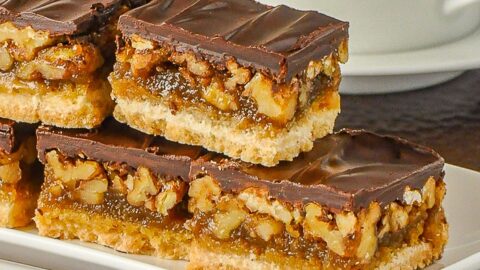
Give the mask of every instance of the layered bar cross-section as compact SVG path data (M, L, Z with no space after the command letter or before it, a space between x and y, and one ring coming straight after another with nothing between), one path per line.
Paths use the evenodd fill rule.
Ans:
M113 110L113 103L110 97L111 88L107 80L107 75L111 71L114 57L116 26L119 15L128 10L129 2L121 0L84 0L80 1L60 0L23 0L21 1L1 1L0 6L0 117L31 123L42 122L62 127L89 128L99 125ZM141 0L134 3L139 5Z
M285 6L271 7L249 0L197 0L175 1L155 0L120 17L119 27L123 35L123 41L119 43L116 65L110 79L116 104L114 115L118 120L149 134L165 136L168 140L195 145L252 163L273 166L283 160L291 160L301 152L311 150L314 140L331 132L336 117L340 109L338 91L340 80L339 63L347 61L348 24L315 12L298 11Z
M399 138L381 136L363 131L346 130L316 141L311 152L302 154L292 162L284 162L273 169L234 162L217 157L192 161L189 195L189 211L194 213L192 224L194 240L190 254L190 269L415 269L424 267L440 257L448 237L448 228L441 203L445 193L445 185L443 181L443 159L430 149L412 144Z
M30 125L16 123L13 121L0 118L0 227L8 227L10 228L24 226L30 223L32 220L43 177L41 166L36 159L35 136L35 127Z
M430 149L410 143L397 137L382 136L363 131L345 130L316 141L312 151L303 153L292 162L283 162L274 168L237 161L198 147L172 143L160 137L150 136L110 120L101 128L94 130L68 130L45 126L37 130L39 157L46 165L44 182L35 219L41 235L60 238L77 238L110 246L123 251L146 254L155 254L162 257L190 259L189 267L193 269L395 269L405 265L413 269L426 266L440 257L448 237L448 228L442 206L445 189L443 179L443 159Z

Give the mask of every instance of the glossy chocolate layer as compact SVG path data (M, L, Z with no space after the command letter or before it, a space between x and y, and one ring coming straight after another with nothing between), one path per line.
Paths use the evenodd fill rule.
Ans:
M121 16L119 23L120 30L127 36L135 34L151 40L172 45L179 51L193 50L214 63L222 65L227 57L234 57L241 65L253 67L269 74L278 81L287 81L304 70L312 59L319 60L337 49L341 41L347 38L348 23L340 21L313 11L299 11L285 6L271 7L249 0L153 0L151 3L131 11Z
M110 14L114 13L122 4L127 2L123 0L0 0L0 23L10 21L19 27L23 27L30 26L36 30L44 30L49 32L53 35L69 35L85 33L92 28L97 28L103 24ZM141 4L142 0L133 0L132 4L137 5Z
M14 153L22 142L28 137L34 136L35 134L36 125L29 124L23 123L18 123L14 121L8 119L0 118L0 151L9 154Z
M44 163L45 151L52 149L57 149L66 156L75 157L79 155L84 155L91 159L103 162L114 162L125 163L133 167L145 166L149 168L157 174L176 177L180 177L186 181L188 180L191 160L195 159L202 154L203 149L199 147L185 145L181 145L166 140L161 137L156 137L148 135L127 127L109 118L100 128L91 130L79 129L64 129L47 126L42 126L37 129L37 147L39 158Z
M195 177L199 173L206 173L214 177L221 185L223 190L230 192L238 192L250 187L260 187L268 190L271 197L290 202L294 204L300 203L317 202L334 210L358 210L368 206L373 200L383 204L402 199L406 186L416 189L421 189L429 177L442 178L444 161L437 153L430 149L422 146L416 145L397 137L383 136L360 130L343 130L337 133L316 141L313 149L309 152L303 153L292 162L283 162L274 168L269 168L230 161L221 157L216 156L209 160L198 159L192 163L191 177Z
M51 149L58 149L66 155L72 157L82 154L95 160L127 163L131 167L146 166L161 175L179 176L186 181L190 181L199 175L208 174L215 178L225 192L239 192L249 187L263 188L268 191L271 197L297 204L312 202L317 202L333 210L358 210L369 205L373 200L383 204L402 199L406 186L416 189L421 189L429 177L442 178L444 161L436 152L428 148L410 143L397 137L382 136L364 131L345 130L316 141L313 150L302 154L292 162L284 162L276 167L270 168L234 161L218 154L207 152L201 148L173 143L158 137L149 136L109 120L103 128L95 131L78 131L47 127L41 127L37 130L39 157L43 160L45 151Z
M6 119L0 118L0 151L2 151L8 154L12 153L15 147L16 140L14 134L14 127L16 123L13 121Z

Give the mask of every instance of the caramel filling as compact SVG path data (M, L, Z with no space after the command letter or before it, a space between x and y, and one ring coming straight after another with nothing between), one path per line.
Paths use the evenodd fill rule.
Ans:
M64 157L56 151L49 151L46 156L47 160L45 171L45 183L43 184L39 208L41 212L52 208L70 209L93 214L99 214L124 221L173 230L183 230L184 222L189 215L185 210L185 205L182 200L186 190L186 184L178 179L165 178L153 175L148 169L142 167L135 169L124 165L96 162L80 158L72 159Z
M104 79L113 62L114 43L115 37L118 33L116 26L118 18L128 8L122 7L115 15L110 17L106 24L97 30L84 35L76 36L53 36L47 31L37 31L30 27L18 28L11 22L0 23L0 74L3 81L14 81L19 84L28 85L33 82L32 88L38 84L48 87L53 83L53 88L58 91L60 87L55 87L63 81L71 81L77 83L86 83L93 80L103 74ZM102 71L105 62L110 63L110 67Z
M276 83L265 75L250 68L242 67L232 59L228 60L224 66L215 66L190 52L178 52L172 49L162 47L138 37L134 36L117 52L117 62L110 78L113 88L113 94L118 98L123 98L140 101L144 101L148 97L149 102L167 104L173 112L194 106L199 108L215 117L233 117L255 123L271 124L284 127L311 105L313 101L325 97L331 97L338 89L340 78L340 72L337 57L333 54L318 61L312 61L305 71L287 83ZM331 106L337 108L338 104Z
M40 201L39 212L57 208L107 216L116 219L180 232L186 230L192 232L196 243L200 248L223 254L255 255L257 259L281 265L288 265L293 268L318 267L325 269L369 269L389 261L392 254L405 247L425 243L431 245L434 251L432 259L439 257L447 240L447 226L441 205L445 192L445 185L441 179L428 178L422 189L417 190L406 187L402 200L384 204L372 202L368 208L357 211L343 211L333 210L313 202L305 205L296 205L270 198L266 192L260 188L251 187L237 193L224 193L214 178L208 175L200 175L188 184L182 179L153 174L150 170L144 167L133 168L123 164L93 161L83 157L67 158L54 149L46 153L46 179Z
M304 206L294 206L272 199L259 189L250 188L238 194L222 194L212 177L204 176L192 182L189 191L189 211L195 214L191 225L197 244L202 248L215 252L240 255L255 254L258 259L281 265L286 263L294 268L321 266L327 269L364 269L388 261L387 256L403 247L426 242L432 244L438 257L447 241L446 223L441 204L445 191L445 186L442 180L428 179L421 190L406 190L403 202L393 202L382 207L376 202L371 203L369 207L358 212L333 212L315 203L310 203Z

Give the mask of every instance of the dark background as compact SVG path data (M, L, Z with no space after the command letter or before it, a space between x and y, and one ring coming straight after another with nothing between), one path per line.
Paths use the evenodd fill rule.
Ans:
M342 95L342 111L336 125L336 129L347 127L352 128L363 128L382 133L402 136L415 142L429 146L435 149L445 158L448 163L480 171L480 70L467 72L454 80L440 85L420 90L384 95L351 96L347 95Z

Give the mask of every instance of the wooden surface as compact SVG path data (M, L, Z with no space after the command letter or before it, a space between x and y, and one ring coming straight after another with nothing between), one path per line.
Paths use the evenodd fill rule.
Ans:
M342 112L337 121L336 129L345 127L369 129L381 133L399 135L418 143L428 145L440 153L448 163L480 171L480 70L468 72L452 81L436 86L420 90L395 94L363 96L342 96Z

